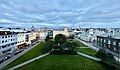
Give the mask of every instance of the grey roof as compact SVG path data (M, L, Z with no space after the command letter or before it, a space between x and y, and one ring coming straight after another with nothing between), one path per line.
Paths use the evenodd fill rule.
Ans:
M112 38L119 39L120 39L120 32L113 32L115 33L111 32L109 33L104 33L97 36L101 36L106 37L111 36Z

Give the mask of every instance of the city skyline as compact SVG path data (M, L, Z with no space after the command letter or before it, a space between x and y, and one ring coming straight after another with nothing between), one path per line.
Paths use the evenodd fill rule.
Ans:
M120 12L119 8L120 4L119 3L120 1L118 0L82 0L46 0L11 0L1 0L0 3L0 26L3 27L30 27L34 25L36 27L72 27L79 27L79 25L82 27L116 27L120 27L120 19L119 15L120 16L119 12Z

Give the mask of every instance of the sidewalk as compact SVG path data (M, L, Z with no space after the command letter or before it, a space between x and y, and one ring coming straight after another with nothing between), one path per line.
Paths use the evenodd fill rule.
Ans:
M91 56L78 52L76 53L80 55L88 58L96 61L101 61L101 59Z
M24 50L24 51L17 55L12 57L12 58L9 59L0 64L0 69L7 65L13 61L21 56L36 46L40 43L40 42L36 44Z
M87 43L76 38L76 40L77 40L81 42L92 49L97 51L101 48L100 47L96 47L91 44L92 43ZM113 52L109 50L105 50L110 53L111 53L115 56L117 55ZM115 58L118 62L118 57L116 57ZM119 57L119 61L120 63L120 59Z
M7 70L13 70L22 66L27 64L36 60L44 57L50 54L48 53L41 55L37 57L27 61L15 66Z

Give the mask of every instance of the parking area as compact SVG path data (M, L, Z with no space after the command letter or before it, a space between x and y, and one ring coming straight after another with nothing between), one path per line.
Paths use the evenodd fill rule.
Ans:
M24 48L20 49L17 49L12 52L13 53L8 53L0 56L0 65L11 58L11 57L15 57L17 55L21 53L27 49L31 47L40 42L41 41L38 41L34 42L28 46Z

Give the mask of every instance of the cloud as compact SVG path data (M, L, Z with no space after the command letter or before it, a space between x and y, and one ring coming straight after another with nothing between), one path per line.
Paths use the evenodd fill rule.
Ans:
M28 27L33 25L38 26L38 25L41 26L56 27L56 26L60 27L62 26L73 27L77 27L80 25L83 27L116 27L120 27L119 21L120 19L120 0L0 0L0 23L1 23L0 25L7 25L4 23L11 24L9 25L15 24L18 26L28 26Z

